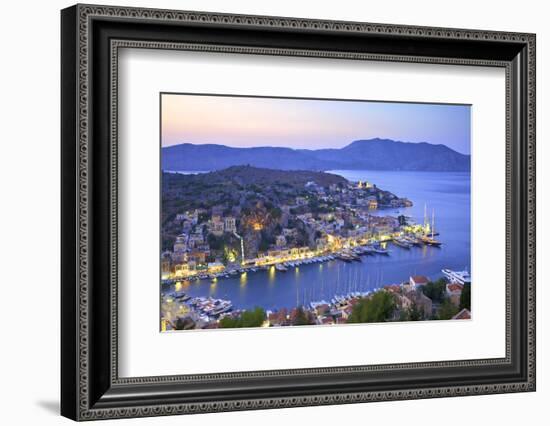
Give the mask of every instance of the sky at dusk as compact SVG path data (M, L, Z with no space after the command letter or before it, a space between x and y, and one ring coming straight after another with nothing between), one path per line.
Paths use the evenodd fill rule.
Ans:
M358 139L384 138L407 142L426 142L434 144L443 144L460 153L470 154L470 106L461 105L319 100L166 94L162 94L162 147L183 143L204 144L220 144L235 147L273 146L300 149L340 148Z

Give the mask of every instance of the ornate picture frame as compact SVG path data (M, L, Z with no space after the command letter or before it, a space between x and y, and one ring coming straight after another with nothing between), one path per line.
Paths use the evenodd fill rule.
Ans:
M87 420L348 403L535 391L535 34L347 22L87 5L77 5L61 11L62 87L61 155L62 229L61 331L62 335L61 414L75 420ZM117 132L118 51L122 48L181 50L359 60L499 67L506 71L506 177L506 264L506 356L502 358L224 373L141 377L119 377L117 294L118 230L117 211L119 202Z

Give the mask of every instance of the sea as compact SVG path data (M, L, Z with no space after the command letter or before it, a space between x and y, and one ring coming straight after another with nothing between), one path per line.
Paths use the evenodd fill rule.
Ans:
M328 172L340 175L351 181L368 181L401 197L406 197L414 203L410 208L383 209L372 212L378 215L406 215L417 223L424 223L425 211L431 224L433 214L437 239L443 243L440 247L420 246L407 250L388 242L389 255L361 256L362 262L347 263L340 260L291 267L285 272L272 270L252 272L228 278L221 278L215 283L205 280L182 284L178 289L194 297L202 296L231 300L235 309L247 309L259 307L269 310L306 305L313 301L331 300L335 295L371 291L389 284L398 284L409 280L410 275L424 275L433 280L442 276L441 270L445 268L470 271L471 259L470 235L471 231L470 200L471 185L469 172L434 172L333 170ZM162 292L174 291L172 286L163 286Z

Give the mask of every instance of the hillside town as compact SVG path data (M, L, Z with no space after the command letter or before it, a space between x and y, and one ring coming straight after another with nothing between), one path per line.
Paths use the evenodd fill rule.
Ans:
M221 278L245 271L275 265L281 270L291 263L334 256L349 261L359 254L358 250L387 254L386 249L380 244L391 240L403 247L420 244L439 245L430 233L430 223L414 224L405 216L380 215L378 211L389 208L411 207L413 202L381 189L371 182L350 182L338 176L317 172L284 172L284 181L278 171L242 166L202 175L187 176L164 174L163 211L161 269L163 280ZM256 175L269 180L267 185L258 185ZM201 188L189 194L184 191L190 187Z

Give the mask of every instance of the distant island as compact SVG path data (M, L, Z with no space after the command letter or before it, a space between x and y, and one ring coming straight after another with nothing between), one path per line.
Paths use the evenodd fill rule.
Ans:
M376 170L399 171L470 171L470 156L457 152L442 144L435 145L426 142L411 143L375 138L366 140L357 140L342 148L310 150L279 147L264 147L238 148L214 144L201 144L183 143L162 148L162 169L166 171L204 171L221 170L233 166L247 165L263 168L275 168L283 170L303 170L316 171L339 170Z

